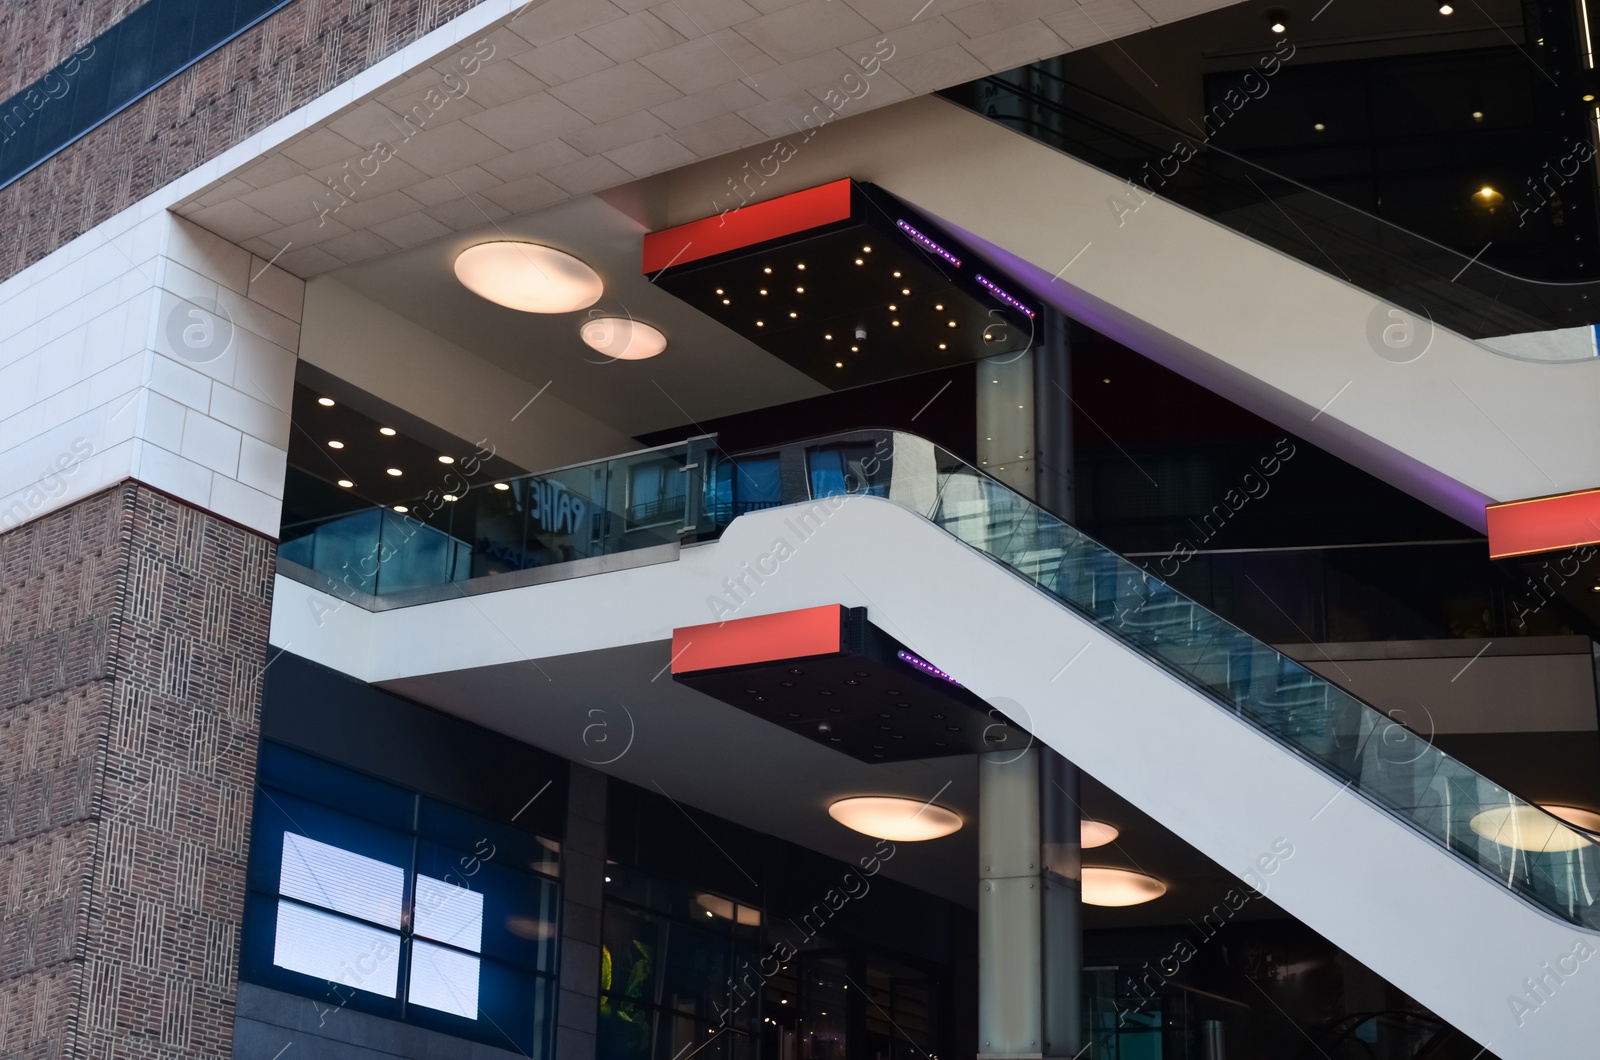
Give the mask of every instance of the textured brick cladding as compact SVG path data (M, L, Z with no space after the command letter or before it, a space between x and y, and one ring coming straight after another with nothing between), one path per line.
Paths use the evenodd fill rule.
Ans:
M0 279L7 278L154 191L474 6L477 0L296 0L193 66L0 192ZM41 32L68 19L58 11L69 6L54 0L42 6ZM3 3L0 8L18 8L22 33L32 24L27 5ZM38 46L55 59L68 53ZM31 76L38 77L51 65L45 62Z
M130 481L0 536L0 1058L229 1057L248 835L259 728L259 694L268 631L274 546L265 539Z
M11 0L0 4L0 67L0 99L8 98L66 59L68 55L99 35L148 0Z

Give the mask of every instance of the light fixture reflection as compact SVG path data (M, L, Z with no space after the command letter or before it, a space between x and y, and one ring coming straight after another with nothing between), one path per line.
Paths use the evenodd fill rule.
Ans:
M1470 818L1469 825L1473 832L1502 846L1530 852L1558 852L1575 850L1590 845L1590 840L1537 806L1525 804L1483 810Z
M1593 833L1600 833L1600 814L1593 811L1568 805L1552 804L1540 804L1545 811L1577 827Z
M535 313L560 313L576 311L594 304L603 292L602 280L592 268L574 256L552 248L533 243L512 241L496 241L476 245L462 252L455 261L455 272L460 282L479 296L511 309Z
M1086 904L1104 907L1121 907L1141 904L1161 897L1167 890L1166 884L1152 876L1126 869L1102 867L1083 867L1082 872L1082 901Z
M911 842L935 839L952 834L963 826L963 818L952 810L918 799L883 796L863 796L842 799L830 804L828 811L830 816L847 827L870 836L897 842Z
M650 325L630 318L612 317L601 317L587 320L579 331L586 344L601 354L621 360L643 360L659 355L667 347L667 339L661 331Z
M1113 842L1120 834L1119 830L1114 826L1107 823L1085 819L1080 822L1081 848L1088 849L1103 846Z
M747 906L737 905L729 900L712 894L700 893L695 898L697 905L705 911L708 917L717 917L727 920L731 920L737 917L737 923L741 926L759 927L761 923L761 915L759 910Z
M509 932L519 937L532 941L544 941L555 937L555 925L553 921L530 916L513 916L506 917L506 927Z

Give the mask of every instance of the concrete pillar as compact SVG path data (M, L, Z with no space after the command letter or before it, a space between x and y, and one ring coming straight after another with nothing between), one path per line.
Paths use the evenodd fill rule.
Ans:
M1047 305L1041 313L1038 335L1033 352L1034 440L1036 492L1032 496L1041 507L1070 523L1075 517L1075 503L1072 435L1074 407L1071 394L1070 351L1070 320L1064 313Z
M1076 769L1049 749L1035 746L1024 752L996 752L981 756L979 788L979 1057L983 1060L1039 1060L1076 1055L1081 1047L1081 977L1080 862Z

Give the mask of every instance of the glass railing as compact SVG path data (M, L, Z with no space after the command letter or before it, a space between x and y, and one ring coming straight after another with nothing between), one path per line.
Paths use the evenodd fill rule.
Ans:
M802 450L811 497L842 493L877 495L914 511L1130 645L1237 716L1538 906L1571 923L1600 931L1600 839L1568 825L1463 765L1396 721L1318 676L1295 660L1254 638L997 481L929 441L899 432L873 431L821 439L786 448Z
M743 513L841 495L877 496L911 510L1022 577L1251 725L1534 904L1573 924L1600 931L1600 838L1566 824L1446 755L1424 738L1232 624L941 447L912 434L865 429L728 457L710 437L481 487L430 512L359 512L285 534L284 559L375 597L412 590L481 591L507 583L504 579L467 589L462 582L566 563L574 574L589 572L578 562L676 542L712 540Z
M1590 325L1600 322L1600 282L1550 283L1514 276L1228 152L1192 130L1186 132L1033 66L947 89L942 95L1022 134L1131 182L1130 205L1143 194L1166 198L1401 307L1470 338L1480 339Z
M698 439L556 470L475 484L459 495L434 492L399 507L371 507L287 524L282 528L279 558L332 582L333 588L380 599L410 594L419 602L440 597L440 590L472 580L589 560L715 536L721 526L705 508L704 474L714 439Z

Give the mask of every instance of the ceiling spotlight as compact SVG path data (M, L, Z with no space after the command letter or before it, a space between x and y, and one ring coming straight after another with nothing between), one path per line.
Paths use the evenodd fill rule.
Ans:
M941 343L937 345L940 350L943 350L947 348L947 344Z
M853 260L855 265L860 266L864 264L864 260L860 258L857 258Z
M798 314L794 311L792 311L788 314L791 319L797 318Z
M772 274L772 268L770 267L763 267L763 274Z
M570 254L534 243L511 241L494 241L470 247L456 258L455 271L458 278L467 288L482 297L512 309L535 313L564 313L586 308L596 302L603 292L603 284L598 274L588 265Z
M769 292L765 289L761 289L758 293L762 296L766 296Z
M1583 102L1593 102L1596 97L1594 93L1585 93L1582 97Z
M891 320L891 326L897 327L900 326L900 322L897 320Z
M901 292L903 296L908 296L912 293L909 289L903 288Z
M936 304L934 308L937 311L944 311L944 304Z
M1107 823L1085 819L1080 822L1080 842L1082 848L1087 849L1103 846L1113 842L1120 834L1117 828Z
M388 437L392 437L396 435L396 430L390 427L380 427L379 432L382 435Z
M1471 196L1473 201L1482 206L1492 208L1501 204L1504 200L1503 194L1493 187L1486 184Z
M833 339L833 335L830 332L824 335L825 340L831 341Z
M443 499L447 502L455 502L459 500L459 497L453 494L447 494L449 493L443 495Z
M828 807L829 815L845 826L867 835L896 842L909 842L929 840L949 835L960 829L964 822L960 815L951 810L920 799L882 796L867 796L841 799Z
M851 352L859 352L859 347L852 344L851 348Z
M663 352L667 345L667 339L659 329L631 318L601 317L587 320L580 329L581 338L589 347L602 354L621 360L641 360L651 358Z
M493 484L493 488L500 491L506 491L510 489L510 486L504 482L497 482Z
M335 403L333 399L326 397L320 397L317 402L324 407L334 407Z
M801 293L802 295L805 291L805 288L802 286L796 286L796 293Z
M1452 5L1448 3L1441 3L1438 10L1441 15L1449 16L1454 13L1454 9Z
M344 442L336 440L330 440L327 444L329 448L337 450L346 447Z
M337 484L342 488L353 488L354 484L353 481L346 479L340 479Z
M804 263L798 263L796 268L803 271L806 267Z
M890 312L897 311L897 307L895 304L891 304L887 307Z
M449 465L454 463L455 461L453 457L446 455L441 455L436 459L442 464Z
M724 289L719 288L714 291L719 296L725 293Z
M948 323L948 327L953 328L958 326L956 320L949 320Z
M386 473L392 477L400 477L403 473L401 469L395 468L387 468Z
M1264 13L1264 17L1272 33L1281 35L1287 32L1289 16L1287 11L1282 8L1275 7L1267 9Z
M863 245L863 252L870 253L873 249L868 245Z
M722 298L722 304L727 305L731 305L731 300L727 298Z
M1149 875L1124 869L1086 866L1081 869L1081 899L1085 904L1104 907L1125 907L1149 902L1163 895L1168 889L1163 882Z
M1480 110L1475 110L1470 113L1474 121L1482 121L1484 117L1484 112ZM1587 99L1592 99L1594 98L1591 94Z
M845 366L842 361L836 363L835 368L841 368Z
M1521 803L1478 812L1469 821L1469 826L1474 833L1499 845L1529 852L1565 852L1591 846L1591 840L1542 808L1531 804Z
M902 274L900 271L897 270L892 273L893 278L901 278Z
M760 320L755 321L757 327L764 327L764 322Z
M1316 122L1313 127L1315 131L1320 132L1325 131L1326 127L1324 123L1320 122Z
M395 505L392 509L398 513L404 514L408 512L408 507L404 505Z

